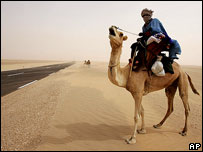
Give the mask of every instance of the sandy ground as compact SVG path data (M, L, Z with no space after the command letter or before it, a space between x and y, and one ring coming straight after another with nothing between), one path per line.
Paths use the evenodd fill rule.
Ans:
M5 59L1 59L1 71L6 71L20 69L30 68L34 67L43 66L54 64L58 64L67 62L69 61L52 61L36 60L13 60Z
M133 145L129 145L125 143L124 139L129 138L133 130L133 125L134 101L131 95L126 89L115 86L108 80L107 73L108 63L95 62L89 67L84 65L80 62L77 63L26 87L16 91L1 98L1 150L25 150L48 151L57 150L61 151L82 150L94 151L103 150L107 151L118 150L131 150L135 151L140 150L175 150L189 151L189 143L200 143L202 146L202 67L194 66L183 66L183 68L191 77L195 86L199 92L200 96L194 94L189 87L189 101L191 110L189 118L189 125L188 135L184 137L177 133L184 127L184 110L183 105L177 91L174 103L174 111L164 124L161 129L156 129L151 126L160 122L164 116L167 110L167 101L164 90L151 93L143 97L143 104L145 111L145 121L147 134L137 134L137 143Z

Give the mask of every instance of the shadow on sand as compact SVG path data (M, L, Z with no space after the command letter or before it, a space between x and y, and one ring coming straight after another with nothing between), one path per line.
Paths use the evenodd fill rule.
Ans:
M101 141L112 140L118 140L122 141L126 138L130 137L130 132L131 134L133 130L133 126L113 126L104 124L94 125L87 123L76 123L74 124L64 125L60 125L56 126L56 128L65 129L67 133L69 136L62 138L58 138L51 136L43 136L43 141L47 141L46 142L47 143L56 144L62 144L69 143L74 141L83 140ZM162 129L156 129L152 127L148 127L146 128L147 132L146 134L139 134L136 136L146 136L147 139L147 134L149 134L160 135L166 133L171 133L178 134L177 131L168 129L160 130ZM41 144L46 143L44 142L42 142Z

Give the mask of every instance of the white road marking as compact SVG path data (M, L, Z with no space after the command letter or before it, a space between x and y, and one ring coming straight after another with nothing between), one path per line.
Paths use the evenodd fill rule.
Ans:
M21 73L11 74L7 76L13 76L23 74L24 72Z
M33 81L22 86L17 89L20 89L33 83L39 80L34 80L36 81Z
M50 72L49 76L55 74L55 72L51 73Z

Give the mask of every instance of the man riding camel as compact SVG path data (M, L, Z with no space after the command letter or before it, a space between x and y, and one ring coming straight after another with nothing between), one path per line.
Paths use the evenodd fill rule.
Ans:
M152 36L163 35L166 41L167 41L167 45L166 50L162 50L164 51L168 51L169 53L169 59L173 62L174 59L180 59L175 55L177 54L181 54L181 49L179 43L175 40L171 39L168 35L161 22L156 18L152 18L153 11L146 8L142 10L141 15L145 23L142 28L142 33L139 33L139 36L143 36L140 38L138 38L138 42L139 41L144 45L146 45L147 40ZM135 48L139 48L139 44L136 42L131 45L131 58L129 61L131 64L133 59L133 58L135 54L135 51L140 51L139 49L135 50ZM134 59L134 63L139 64L140 60L139 57L135 57Z

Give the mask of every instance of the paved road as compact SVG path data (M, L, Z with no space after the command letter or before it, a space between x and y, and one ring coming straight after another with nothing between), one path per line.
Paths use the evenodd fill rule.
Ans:
M45 77L54 72L56 72L67 67L75 63L73 62L68 62L70 63L59 64L44 66L32 68L15 70L1 72L1 97L14 91L21 88L25 87L30 84L35 82Z

